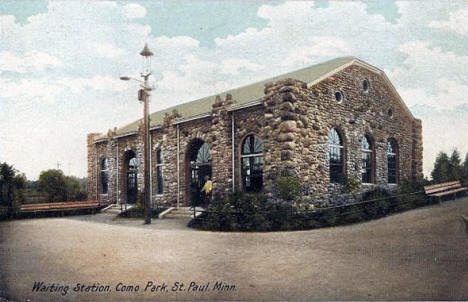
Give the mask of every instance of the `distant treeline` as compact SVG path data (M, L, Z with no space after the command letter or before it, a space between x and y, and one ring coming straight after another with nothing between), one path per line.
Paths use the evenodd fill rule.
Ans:
M439 152L436 158L433 169L431 173L432 180L430 182L435 184L440 183L457 180L462 181L466 186L468 183L468 152L462 164L460 153L455 149L452 153L450 157L444 152Z
M54 169L42 171L37 181L29 181L23 173L19 173L13 166L4 162L0 164L0 206L14 207L24 203L35 203L83 200L87 200L86 183L86 178L78 178L74 176L65 176L61 170Z

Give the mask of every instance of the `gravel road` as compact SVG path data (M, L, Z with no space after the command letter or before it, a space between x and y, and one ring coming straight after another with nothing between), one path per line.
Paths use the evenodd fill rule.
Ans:
M468 197L456 201L410 211L369 222L347 226L305 231L266 233L223 233L192 230L186 227L187 220L154 220L152 225L143 225L141 220L129 219L118 219L108 214L53 218L29 219L0 222L0 296L13 301L29 301L190 300L433 300L468 299L468 239L460 215L468 215ZM36 281L37 291L32 291Z

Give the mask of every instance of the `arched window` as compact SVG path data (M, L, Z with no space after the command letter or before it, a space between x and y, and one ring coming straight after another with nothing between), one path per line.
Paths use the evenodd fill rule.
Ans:
M374 167L373 166L373 156L374 150L372 141L369 136L365 136L362 138L361 145L361 161L362 183L373 183L373 177L374 179L373 171Z
M335 183L341 182L343 180L344 172L344 160L343 151L344 149L342 140L337 130L335 129L331 129L328 136L329 156L329 166L330 182Z
M107 194L108 192L108 162L107 158L103 158L101 161L100 167L100 171L101 189L101 193L103 194Z
M258 136L248 135L244 140L242 144L241 155L241 173L243 184L244 190L248 192L253 191L257 192L261 190L263 186L263 147L262 142Z
M393 138L392 140L391 138L387 140L387 177L388 183L393 184L399 183L398 182L398 148L397 143Z
M156 171L157 189L156 194L160 194L159 195L163 194L163 175L162 173L163 165L162 150L160 149L159 148L156 152Z
M210 163L212 159L209 146L207 143L203 143L197 153L196 159L196 163L203 164Z
M125 162L124 171L125 182L123 187L126 192L126 203L132 204L136 203L137 199L138 185L138 164L134 150L129 150L124 153Z

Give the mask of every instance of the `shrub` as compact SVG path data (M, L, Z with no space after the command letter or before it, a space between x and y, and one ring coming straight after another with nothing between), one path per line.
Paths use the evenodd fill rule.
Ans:
M373 189L368 191L363 194L362 201L367 201L380 199L387 198L391 196L391 193L386 189L382 187L379 186L374 188Z
M266 196L260 193L251 194L247 193L238 193L225 196L215 195L212 202L209 206L207 212L193 220L188 225L192 227L210 230L233 231L258 231L289 230L297 229L303 227L304 221L297 212L296 208L288 202L275 202L268 201Z
M281 199L288 201L296 200L301 194L301 185L297 177L292 176L288 175L279 175L275 180L275 188L278 195Z
M365 212L363 211L363 207L359 205L351 205L344 210L340 218L341 223L345 224L348 223L354 223L366 220L367 217Z
M397 194L396 201L395 210L399 211L403 211L428 204L428 200L427 195L423 194L424 190L424 186L423 182L412 182L407 180L403 180L400 184L396 193Z
M266 196L260 193L252 194L243 193L223 196L217 194L209 206L208 211L190 222L188 226L209 230L232 231L266 231L289 230L299 230L359 222L384 216L390 213L408 209L427 204L427 200L419 191L423 185L418 183L403 182L401 187L396 191L399 195L392 194L384 187L376 187L362 195L361 203L331 208L319 208L315 210L309 203L296 199L292 201L281 200L276 202L268 201ZM414 192L418 194L408 194ZM279 179L286 176L280 176Z
M361 182L358 178L354 176L350 176L345 178L343 184L343 192L346 193L356 193L360 191L361 187Z

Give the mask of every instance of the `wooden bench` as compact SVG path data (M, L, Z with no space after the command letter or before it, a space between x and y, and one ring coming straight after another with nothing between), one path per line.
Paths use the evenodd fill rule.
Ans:
M53 202L49 203L27 204L22 204L19 209L19 213L34 212L45 212L60 211L83 210L88 209L95 210L99 208L100 206L99 202L95 201L77 201L75 202Z
M468 189L468 187L462 187L460 181L452 181L450 182L442 183L434 185L426 186L424 188L426 195L439 198L439 202L441 199L441 197L448 195L453 195L453 199L454 199L458 196L456 194L459 192L466 192Z

